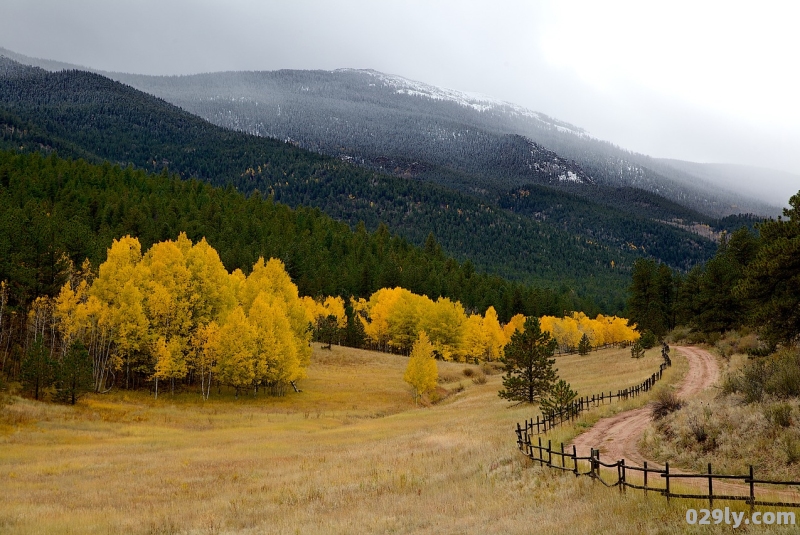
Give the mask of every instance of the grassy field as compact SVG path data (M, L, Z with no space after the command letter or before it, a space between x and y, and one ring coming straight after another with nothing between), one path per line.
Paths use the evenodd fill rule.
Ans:
M12 534L49 533L311 533L681 533L687 531L684 515L691 502L667 503L660 497L607 489L590 480L534 466L516 450L514 425L538 412L530 406L512 407L497 396L501 378L496 374L479 386L463 375L465 364L440 363L440 374L450 380L441 387L453 393L431 407L415 407L402 376L407 361L404 357L336 347L329 351L316 347L302 393L291 393L284 398L246 397L237 401L224 391L203 404L198 394L186 393L152 399L144 392L89 397L73 408L15 398L0 414L0 532ZM655 349L639 362L630 358L628 350L606 350L585 356L558 357L559 373L581 394L620 389L639 382L655 370L661 361ZM552 431L550 439L566 440L604 414L647 402L646 397L594 410L576 425ZM686 370L685 361L678 355L664 382L676 381Z

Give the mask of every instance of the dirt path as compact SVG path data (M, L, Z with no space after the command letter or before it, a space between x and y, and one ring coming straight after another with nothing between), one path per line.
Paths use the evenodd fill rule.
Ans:
M612 463L624 458L626 465L631 464L641 467L646 460L649 467L663 469L663 465L643 457L638 448L638 442L651 420L651 410L648 405L639 409L628 411L600 420L588 431L575 438L572 443L576 446L578 456L590 456L590 448L600 448L601 460ZM686 356L689 364L689 369L676 392L680 398L687 400L710 387L719 379L720 371L716 359L707 351L695 347L677 346L676 349ZM747 495L748 486L716 480L714 484L715 494ZM800 501L800 492L788 489L776 490L771 493L785 501ZM704 480L684 480L680 483L690 486L708 485ZM690 472L672 468L670 472L685 474Z
M645 460L638 451L638 441L651 420L651 411L649 406L628 411L600 420L588 431L576 437L573 443L576 447L579 456L588 456L591 448L599 448L602 456L611 461L625 459L627 463L632 463L641 466ZM719 367L714 357L707 351L693 347L679 346L675 348L688 358L689 369L677 392L682 399L688 399L708 388L716 382L719 377Z

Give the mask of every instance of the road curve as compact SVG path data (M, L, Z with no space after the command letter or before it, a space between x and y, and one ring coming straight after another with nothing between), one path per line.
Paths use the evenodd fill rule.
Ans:
M651 410L649 405L641 408L620 413L612 417L601 419L591 429L575 438L572 443L576 446L578 456L589 456L591 448L599 448L603 459L613 462L622 459L628 464L632 463L641 466L645 460L638 450L638 442L651 420ZM694 347L684 346L673 347L687 357L690 369L679 385L677 393L680 398L686 400L710 387L718 380L720 372L716 359L708 351ZM652 466L658 466L655 462L648 461Z
M572 443L576 446L578 456L590 456L590 448L599 448L602 460L612 463L624 458L626 465L634 464L641 467L646 460L650 468L663 469L662 464L644 458L639 451L638 444L641 437L651 420L651 410L648 405L639 409L624 412L608 418L602 419L589 430L575 438ZM716 359L706 350L688 346L675 346L689 361L689 369L677 391L679 397L686 400L710 387L719 379L720 371ZM715 480L714 485L715 493L734 495L747 495L749 487L745 484ZM787 502L800 503L800 489L769 489L772 498ZM682 485L702 488L707 489L706 480L683 480ZM673 468L670 472L682 474L693 473L683 470Z

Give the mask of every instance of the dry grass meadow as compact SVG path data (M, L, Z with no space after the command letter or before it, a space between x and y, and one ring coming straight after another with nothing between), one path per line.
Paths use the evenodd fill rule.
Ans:
M502 378L493 374L485 384L475 384L464 375L465 364L439 363L440 374L450 380L441 387L453 393L433 406L415 407L402 376L407 361L404 357L338 347L328 351L315 347L312 363L300 394L292 393L283 398L249 397L236 401L224 391L203 404L198 394L185 393L153 399L143 392L87 397L75 408L15 398L0 413L0 534L56 533L127 534L194 533L300 533L305 534L368 533L478 533L482 534L579 533L682 533L687 531L685 509L703 505L675 500L670 504L658 496L607 489L595 482L533 465L516 450L514 424L538 413L532 406L513 407L496 396ZM558 356L559 373L581 394L623 388L645 379L661 362L656 349L639 362L630 358L629 350L605 350L585 356ZM554 430L548 438L564 442L604 414L647 403L647 396L594 410L574 426ZM664 382L676 382L687 368L679 355Z

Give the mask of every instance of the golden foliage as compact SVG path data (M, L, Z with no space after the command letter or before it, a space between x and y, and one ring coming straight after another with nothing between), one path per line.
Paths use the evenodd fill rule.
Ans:
M193 370L201 377L204 397L208 397L212 376L238 389L262 385L271 387L304 377L310 357L308 314L280 260L258 260L247 277L239 269L229 275L215 250L204 239L194 244L182 232L176 241L166 241L155 244L142 256L139 240L128 236L114 241L97 277L92 282L87 270L63 287L53 306L59 330L65 341L81 339L93 355L98 390L104 386L106 374L124 368L146 371L154 381L181 379ZM342 299L328 298L322 305L338 317L345 317Z

